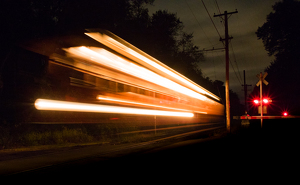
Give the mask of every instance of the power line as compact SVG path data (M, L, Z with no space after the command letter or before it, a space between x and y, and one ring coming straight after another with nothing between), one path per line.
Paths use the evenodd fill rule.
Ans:
M234 72L236 77L237 78L239 83L240 83L241 86L242 84L242 83L240 79L239 79L237 74L235 70L231 61L230 59L229 61Z
M205 4L203 0L201 0L201 1L203 5L206 10L207 14L209 15L210 19L214 26L220 38L220 42L221 40L223 44L225 47L224 41L223 43L222 38L215 24L214 23L214 22L211 17ZM240 84L242 85L242 83L238 77L238 76L232 64L231 60L229 60L233 70ZM215 1L216 4L221 15L221 13L219 7L217 3L217 1ZM215 50L214 48L213 50Z
M214 46L206 34L197 18L191 8L188 2L186 1L188 0L185 0L186 3L190 11L197 22L197 23L200 27L203 32L211 45ZM206 10L207 14L208 14L210 19L214 26L214 27L216 30L221 40L221 36L213 20L212 19L212 18L209 13L207 8L203 0L201 0L203 5ZM240 73L238 75L231 61L230 59L230 63L232 68L239 83L242 84L242 82L241 78ZM237 68L238 72L239 71L238 66L236 62L236 59L234 54L235 61ZM220 13L220 9L217 3L217 1L215 1L216 4L219 11ZM233 52L233 48L231 44L232 50ZM213 61L214 68L215 69L215 66ZM215 79L216 78L216 74L213 75L215 75ZM225 44L222 41L223 45ZM215 71L214 69L214 73L215 73ZM202 73L205 75L203 72ZM214 48L213 50L215 50ZM239 77L240 75L240 79Z
M220 43L212 44L212 43L202 27L200 23L195 15L187 1L188 0L185 0L186 3L189 9L196 21L199 26L203 32L209 42L211 46L212 47L213 47L219 44ZM213 58L214 74L215 79L216 81L216 76L215 65L214 60ZM218 85L217 88L220 98L221 96L221 94ZM206 76L207 76L202 70L201 70L203 75ZM224 101L222 98L221 100L224 105ZM223 45L225 44L222 41ZM219 55L218 57L220 58ZM217 31L218 33L218 30ZM220 37L220 34L219 35Z
M221 13L217 0L215 0L215 3L219 13L220 15ZM220 22L223 28L224 26L225 28L224 22L221 20L223 20L220 16L221 21Z
M232 42L230 42L230 45L231 47L234 60L238 73L239 77L240 77L239 81L242 82L243 81L241 76L239 68L237 63L236 58L232 44Z
M215 3L219 12L220 15L221 13L219 6L217 2L217 0L215 0Z
M215 67L214 58L214 51L212 51L212 57L213 61L212 59L214 68L214 72L215 82L217 80ZM218 92L220 97L221 97L222 97L220 91L219 86L216 86ZM221 101L224 106L224 100L221 98Z
M214 46L218 45L218 43L214 44L212 44L212 43L202 27L200 23L192 10L188 2L186 1L188 0L185 0L186 3L189 9L196 21L199 26L203 32L209 42L212 48L213 47L214 49ZM202 70L202 73L206 76L204 72ZM215 76L216 79L216 74L214 74ZM220 58L219 55L218 57ZM217 31L218 33L218 30ZM219 35L220 37L220 34ZM223 44L224 46L224 43ZM213 64L214 66L214 63ZM215 69L215 66L214 67Z
M206 37L211 45L214 45L212 43L203 29L200 23L196 17L190 6L187 1L188 0L185 0L186 3L190 11L198 24Z
M207 14L208 14L210 19L214 26L221 40L221 38L222 38L213 20L212 19L212 18L209 13L207 8L206 7L206 6L203 0L201 0L203 5L206 10Z
M236 59L234 51L232 44L232 42L230 42L230 44L232 52L234 58L234 62L236 66L237 70L237 73L233 65L231 60L229 60L232 68L234 72L236 77L241 85L242 83L242 79L238 65ZM220 8L218 4L217 0L215 0L215 4L219 12L220 15L221 13ZM224 27L224 24L221 25Z
M247 46L247 44L246 44L244 39L241 39L241 44L242 46L243 44L246 49L246 46L250 49L246 50L248 51L247 54L247 55L251 55L254 56L254 52L252 46L250 45ZM245 71L249 70L249 63L247 59L246 58L245 52L244 51L242 56L243 64L243 68L247 70ZM237 29L236 29L240 34L241 32L241 26L240 21L238 13L236 17L237 21ZM237 4L236 0L234 0L234 5L236 10L237 8Z

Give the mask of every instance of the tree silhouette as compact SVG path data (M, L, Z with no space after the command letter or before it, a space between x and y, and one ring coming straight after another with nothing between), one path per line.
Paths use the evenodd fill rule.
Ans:
M299 21L300 17L300 2L295 0L284 0L281 2L276 3L273 7L273 11L267 17L267 21L260 27L258 29L256 33L258 38L262 40L266 50L270 56L274 56L275 60L264 70L270 74L266 77L269 82L269 86L264 87L266 94L274 98L274 102L278 107L275 113L278 114L285 109L290 109L291 113L298 114L300 113L298 96L300 81L299 69L300 65L299 61L300 39L299 35L300 31ZM256 92L258 89L255 89Z
M201 71L198 67L198 63L203 61L203 55L201 51L193 42L193 34L183 32L184 25L176 15L165 10L160 10L149 16L146 5L153 3L155 0L79 0L75 2L71 0L49 0L46 2L35 0L15 0L13 1L5 0L1 2L0 17L0 24L2 28L0 32L0 40L2 44L8 46L12 43L17 43L23 40L28 40L33 39L42 41L45 38L62 35L75 34L82 34L86 28L99 28L106 29L112 32L153 56L167 65L185 75L197 83L209 89L214 91L214 88L208 78L204 78ZM7 48L1 51L1 63L6 57L9 49Z
M256 33L258 38L262 40L266 50L268 51L270 56L273 55L276 57L280 57L283 55L291 55L293 51L298 50L300 38L298 36L300 29L298 21L300 17L299 9L300 5L300 2L295 0L284 0L281 2L276 3L273 7L273 11L267 17L267 22L262 25L264 26L259 27Z
M172 68L186 76L200 85L218 95L217 89L214 86L209 78L203 76L201 70L198 66L198 63L203 61L204 57L202 52L193 42L193 33L184 33L182 23L175 13L171 13L165 10L160 10L151 15L149 15L146 5L153 3L153 0L78 0L75 2L71 0L48 0L47 2L36 0L5 0L1 1L0 16L0 24L3 29L0 30L0 42L4 49L0 50L0 93L5 85L3 82L3 72L8 66L13 67L13 63L8 65L7 58L11 57L12 53L11 46L23 40L37 40L43 43L45 38L52 38L72 34L82 35L85 29L94 28L100 28L109 30ZM53 46L46 45L49 48ZM58 38L57 42L61 42Z

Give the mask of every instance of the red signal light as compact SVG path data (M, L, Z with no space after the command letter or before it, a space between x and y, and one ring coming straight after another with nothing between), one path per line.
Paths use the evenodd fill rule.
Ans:
M263 99L263 103L266 104L270 103L269 102L269 100L267 99Z
M271 102L273 101L267 98L263 98L262 101L264 105L265 103L265 105L270 103ZM253 102L255 105L259 105L260 104L260 100L258 99L254 99Z
M258 99L255 99L253 100L254 104L258 105L260 102Z
M283 112L283 116L287 116L289 114L287 112Z

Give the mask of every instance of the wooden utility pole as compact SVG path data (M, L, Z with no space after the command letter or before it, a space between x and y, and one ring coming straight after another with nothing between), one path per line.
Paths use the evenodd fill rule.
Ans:
M230 107L229 90L229 39L232 39L232 37L229 37L228 32L228 15L235 14L233 13L238 13L238 11L232 12L230 12L224 11L224 14L213 15L215 16L213 17L217 17L224 16L225 28L225 39L220 39L221 41L225 40L225 50L226 68L226 79L225 84L226 108L226 124L227 132L230 132Z
M251 85L246 84L245 70L243 70L244 81L244 85L242 85L244 88L244 95L245 107L245 114L248 114L246 112L248 112L247 99L247 93L248 89L246 88L249 86L253 86Z

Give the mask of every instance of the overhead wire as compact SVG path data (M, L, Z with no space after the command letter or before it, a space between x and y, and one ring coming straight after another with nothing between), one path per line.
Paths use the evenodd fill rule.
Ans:
M214 51L212 51L212 58L214 69L214 74L215 80L213 81L216 81L217 80L216 73L215 65L214 60ZM219 87L217 86L216 85L218 93L220 97L221 97L221 93ZM224 100L221 98L221 101L223 105L225 104Z
M238 78L242 86L243 77L242 79L241 75L238 65L234 51L232 44L232 42L230 42L230 46L232 51L233 59L234 57L234 62L236 66L238 72L239 78ZM231 63L231 60L230 61Z
M242 84L242 82L238 76L235 70L231 61L230 62L231 66L235 74L236 78L237 78L239 83L240 83L241 86Z
M185 0L186 3L189 9L196 21L199 26L203 32L209 42L212 48L213 47L216 45L219 45L217 44L212 44L212 43L204 30L201 25L194 13L191 8L188 2L186 1L188 0ZM215 79L216 81L216 74L214 61L213 59L214 73ZM221 40L221 36L215 25L214 25L217 32ZM220 92L219 87L217 87L218 92L220 97L221 97L221 93ZM203 76L207 76L203 71L201 72L205 75ZM222 103L224 104L223 100L221 98ZM210 16L211 21L213 22L211 18ZM222 41L223 45L225 44ZM207 9L206 10L208 13Z
M221 14L222 14L219 7L217 0L215 0L215 4L217 9L220 15ZM221 22L222 27L225 27L225 24L221 16L219 18L221 19L220 24Z
M221 13L219 6L217 2L217 0L215 0L215 3L219 12L220 15Z
M233 64L232 63L231 59L229 59L229 61L234 72L240 84L242 85L242 82L243 80L241 76L241 71L239 69L236 58L232 44L232 42L230 42L230 46L231 46L232 53L234 60L235 66L236 64L237 72L236 71ZM220 14L221 14L220 8L218 4L217 0L215 0L215 4ZM222 24L220 24L224 27L225 27L224 23Z
M214 26L214 27L216 30L221 40L221 36L214 22L211 17L205 4L203 0L201 0L202 3L207 13L208 14L211 21Z
M232 68L239 83L242 85L242 81L243 81L239 72L238 63L237 65L236 59L233 48L231 41L231 47L234 58L234 61L236 65L237 71L236 71L234 66L233 65L231 60L229 60ZM186 3L190 11L195 19L208 40L212 47L214 46L208 37L201 25L196 16L192 10L187 0L185 0ZM216 26L213 20L212 19L211 15L210 15L208 10L203 0L201 0L202 3L215 29L221 40L221 35ZM220 8L216 0L215 1L215 3L220 14L221 14ZM213 60L214 70L214 75L216 79L216 75L214 62ZM222 41L223 45L225 45L224 42L223 43ZM223 26L225 25L223 24L222 24ZM203 72L202 73L205 75Z
M245 51L242 56L244 57L242 57L243 59L243 66L246 71L249 70L249 63L246 59ZM249 54L253 56L254 56L254 52L252 47L250 46L252 45L249 45L247 46L244 39L241 39L241 44L245 46L250 47L251 48L247 50L250 52L246 52ZM239 14L236 14L237 24L237 31L240 32L241 32L241 27L240 23ZM234 0L235 9L237 9L237 4L236 0Z
M206 33L202 27L200 23L195 15L187 1L188 0L185 0L186 3L190 11L198 24L206 37L211 45L213 45Z
M238 71L239 76L241 80L242 83L243 81L243 79L241 75L241 71L239 69L236 57L234 51L232 42L230 42L230 44L234 58L235 63ZM237 9L236 3L234 0L235 9ZM238 13L237 15L237 20L238 18ZM238 20L238 25L239 25L239 21ZM239 26L237 27L240 28Z

